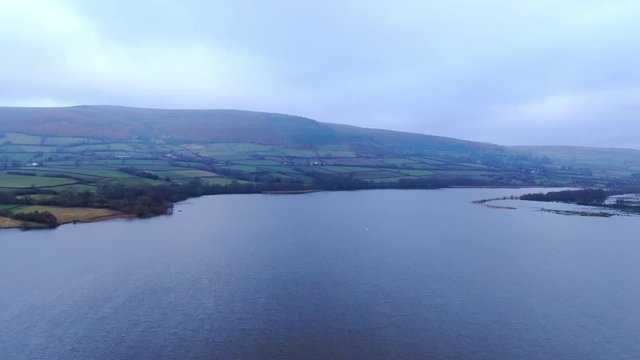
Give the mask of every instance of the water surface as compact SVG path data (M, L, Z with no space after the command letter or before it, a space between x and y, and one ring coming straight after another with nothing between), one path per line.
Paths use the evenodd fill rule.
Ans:
M640 223L637 217L600 218L563 216L529 209L495 210L469 203L473 200L530 192L510 189L456 189L448 190L397 190L320 193L300 195L241 195L201 197L178 205L176 214L145 220L119 220L94 224L66 225L52 231L0 231L0 357L4 359L313 359L635 359L640 358Z

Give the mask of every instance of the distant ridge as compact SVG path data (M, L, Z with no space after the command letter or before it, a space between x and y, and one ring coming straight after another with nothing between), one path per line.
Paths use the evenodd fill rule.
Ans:
M434 148L440 150L488 149L499 150L501 146L436 136L379 129L371 129L339 124L324 123L298 116L241 110L152 109L103 105L84 105L80 106L35 108L11 107L0 107L0 131L9 131L52 136L75 136L121 140L134 137L151 138L165 138L170 141L185 142L252 142L271 145L298 146L329 143L346 143L404 149L419 148Z
M158 109L103 105L80 105L68 107L0 107L0 132L16 132L44 136L65 136L100 139L112 141L150 140L181 144L190 143L248 143L310 149L329 144L345 145L356 151L360 157L417 154L431 154L437 158L444 158L455 162L479 161L473 160L499 157L510 163L518 162L521 156L550 161L556 166L587 168L620 171L626 174L640 172L640 150L627 149L563 146L505 146L438 136L321 122L304 117L275 113L225 109Z

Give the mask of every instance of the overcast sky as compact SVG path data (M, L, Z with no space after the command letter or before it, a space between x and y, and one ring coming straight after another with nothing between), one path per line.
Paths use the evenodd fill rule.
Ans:
M58 106L82 104L105 104L168 108L234 108L295 114L323 121L425 133L505 144L561 144L640 147L640 1L603 0L549 1L542 0L412 1L189 0L167 1L0 0L0 106Z

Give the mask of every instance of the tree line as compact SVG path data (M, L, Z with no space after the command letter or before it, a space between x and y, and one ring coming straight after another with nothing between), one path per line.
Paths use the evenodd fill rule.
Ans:
M583 205L602 206L607 198L610 196L634 193L640 193L640 188L632 187L626 187L628 188L608 189L603 189L591 188L576 190L568 190L543 193L531 193L519 196L521 200L548 202L565 202Z

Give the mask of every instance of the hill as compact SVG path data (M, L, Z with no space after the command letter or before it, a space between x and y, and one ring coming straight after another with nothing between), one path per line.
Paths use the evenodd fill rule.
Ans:
M6 216L20 214L48 206L48 212L63 213L54 206L107 208L113 211L109 216L117 216L121 213L145 216L168 211L171 203L182 198L210 193L231 192L335 190L378 188L428 188L448 186L627 186L639 180L640 152L635 150L564 147L512 147L434 136L319 122L308 118L279 114L234 110L167 110L104 106L76 106L61 108L0 108L0 198L0 212L5 205Z
M555 165L562 167L586 168L598 171L607 171L612 173L616 172L622 176L626 175L630 172L640 172L640 150L617 148L603 148L572 146L516 146L509 148L512 150L541 157L547 157L552 160Z
M375 129L365 129L351 126L325 123L301 117L281 114L236 110L196 110L148 109L113 106L75 106L59 108L16 108L0 107L0 130L45 136L72 136L98 139L121 140L138 138L151 139L163 139L169 142L183 143L188 142L252 142L270 145L295 146L346 143L374 146L374 145L401 148L463 149L469 147L496 147L491 145L434 136Z

